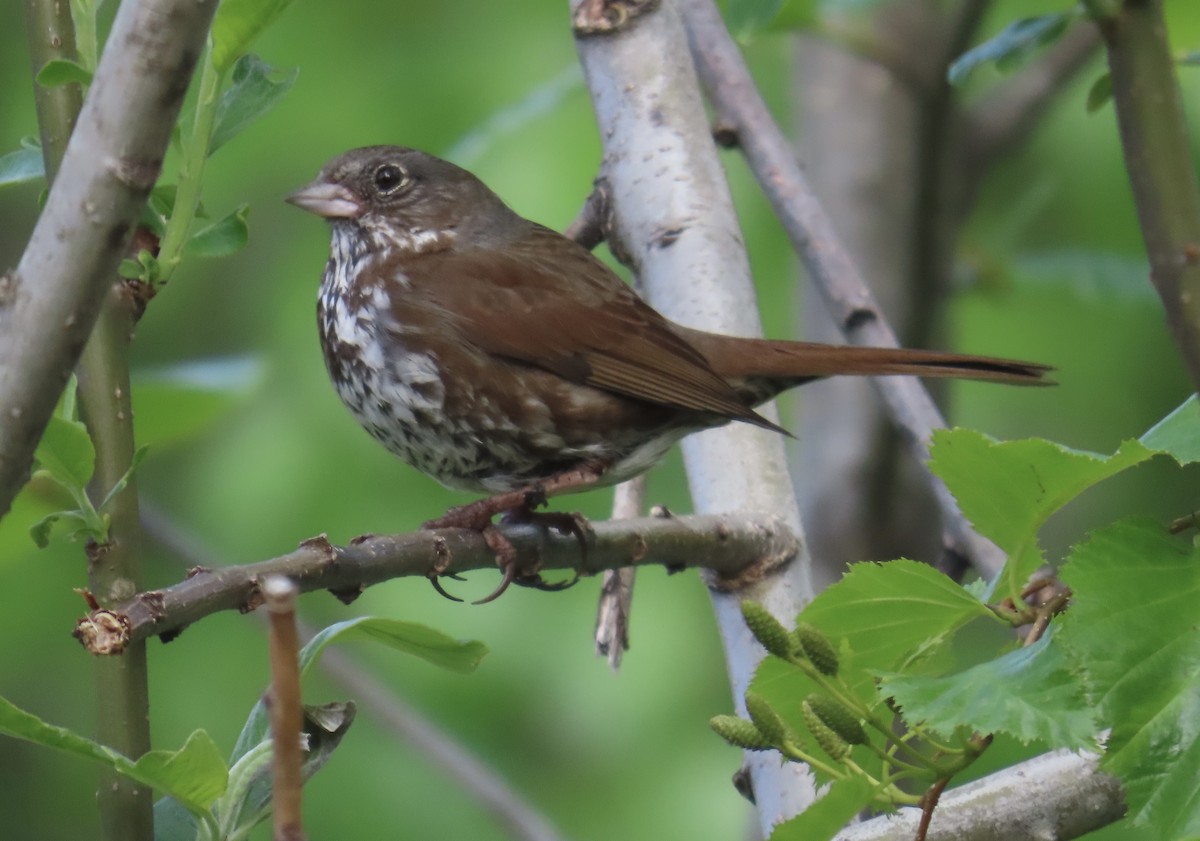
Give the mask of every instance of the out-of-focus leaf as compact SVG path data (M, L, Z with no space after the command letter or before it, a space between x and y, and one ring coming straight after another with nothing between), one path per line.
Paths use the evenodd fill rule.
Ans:
M91 83L93 74L77 62L66 59L54 59L46 63L39 71L36 77L36 82L43 87L54 87L73 83L77 83L85 86Z
M254 55L244 55L234 64L231 76L231 84L221 97L209 149L210 155L251 124L274 108L289 91L298 77L299 68L277 72Z
M137 418L139 440L155 448L192 438L210 426L260 381L263 370L261 360L247 355L190 361L161 369L134 372L132 394L134 411Z
M46 548L49 544L51 533L54 526L61 522L66 523L73 526L67 535L73 539L79 534L91 531L94 524L92 520L79 510L63 510L48 514L30 527L30 536L38 548Z
M193 234L185 247L185 254L196 257L214 258L232 255L245 246L248 241L248 228L246 220L249 212L249 205L242 205L226 216L200 229Z
M1141 437L1140 442L1153 451L1170 455L1182 466L1200 461L1200 403L1196 394L1192 394L1178 407Z
M313 637L300 652L299 660L302 677L314 665L325 647L336 641L363 640L373 641L418 657L443 668L462 673L473 671L488 651L482 642L457 640L422 624L377 617L361 617L328 626ZM265 705L260 701L251 712L234 748L233 757L234 762L265 737L268 725Z
M1162 524L1148 520L1127 520L1094 532L1086 543L1074 548L1061 574L1074 593L1071 608L1064 616L1058 640L1067 648L1073 667L1081 677L1102 725L1112 727L1101 768L1121 778L1134 825L1155 827L1161 838L1193 838L1200 834L1200 800L1196 796L1195 780L1200 779L1200 637L1196 625L1196 607L1200 602L1200 546L1168 533Z
M1090 87L1086 99L1086 109L1088 113L1093 113L1099 110L1112 99L1112 79L1110 73L1104 73L1096 79Z
M796 816L777 825L769 836L769 841L829 841L849 823L852 818L871 802L873 793L870 783L862 777L853 776L845 780L835 781L818 800Z
M135 762L115 751L62 727L51 725L0 697L0 732L44 746L101 762L126 776L173 795L190 810L197 814L206 812L208 808L224 790L226 782L226 767L210 737L202 731L195 731L179 751L151 751Z
M952 85L960 85L974 69L983 64L993 61L1001 71L1009 69L1038 49L1058 39L1079 12L1073 9L1018 20L1009 25L995 36L965 53L952 63L948 72L948 79Z
M291 0L223 0L217 10L211 29L213 66L222 73L229 69L235 61L248 51L254 41L290 4Z
M45 179L45 173L43 156L40 149L32 148L22 148L0 156L0 187L37 181Z

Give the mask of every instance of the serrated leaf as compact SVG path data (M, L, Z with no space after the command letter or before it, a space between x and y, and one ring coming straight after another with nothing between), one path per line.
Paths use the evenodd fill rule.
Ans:
M277 73L271 67L254 55L243 55L233 66L230 86L222 95L218 108L209 150L210 155L227 142L276 106L292 87L298 76L299 68Z
M1078 16L1078 11L1070 10L1016 20L994 37L969 50L952 63L948 71L948 79L951 85L961 85L974 69L989 62L996 64L999 69L1009 69L1038 49L1060 37L1066 29L1071 20Z
M1086 112L1095 113L1112 99L1112 79L1110 73L1104 73L1096 79L1090 87L1086 99Z
M214 67L222 73L229 69L235 61L248 51L256 38L290 5L291 0L222 0L214 18L211 30L212 48L211 59Z
M970 623L981 620L998 627L1003 624L983 603L928 565L905 560L882 563L855 564L844 578L817 596L797 618L818 628L839 651L839 677L847 682L855 696L871 707L883 704L875 686L876 672L930 668L951 654L949 644L956 632ZM806 731L798 700L820 688L797 668L774 657L766 657L758 668L750 687L765 698L796 733Z
M302 678L315 665L322 651L331 643L358 640L373 641L418 657L432 664L460 673L468 673L474 670L488 651L485 645L478 641L460 641L422 624L377 617L361 617L332 625L319 632L304 646L299 655L299 662ZM267 732L266 706L260 701L253 709L238 739L233 752L234 762L263 739Z
M202 731L196 731L179 751L152 751L135 762L115 751L62 727L51 725L0 697L0 733L100 762L126 776L162 791L169 792L196 814L204 813L224 788L225 767L210 737Z
M1143 445L1156 452L1171 455L1181 466L1200 462L1200 403L1196 394L1192 394L1189 398L1148 431L1139 439Z
M77 62L66 59L54 59L46 63L38 72L36 78L37 84L47 88L76 83L86 86L92 82L93 74Z
M1196 605L1200 603L1200 546L1167 533L1161 524L1148 520L1126 520L1094 532L1086 542L1074 549L1062 571L1062 578L1073 590L1072 608L1064 615L1059 639L1067 649L1103 725L1112 727L1101 768L1122 779L1133 824L1154 826L1162 838L1182 838L1200 835L1200 800L1196 798L1195 780L1200 779L1200 635L1196 627Z
M1128 440L1111 456L1074 450L1043 439L1000 442L970 429L938 430L932 440L930 468L948 484L965 515L981 533L989 537L1011 556L1004 572L1011 588L1018 587L1045 561L1036 540L1037 531L1049 517L1087 488L1151 457L1154 452L1136 440Z
M0 157L0 187L45 180L45 174L43 154L40 148L33 148L23 147Z
M1096 729L1092 713L1077 679L1072 675L1062 646L1051 643L1053 634L1048 634L1033 645L1021 648L953 675L942 677L887 675L881 678L881 692L892 697L902 707L906 721L921 722L943 737L950 738L958 727L967 727L979 733L1005 732L1023 742L1042 741L1050 746L1094 750Z
M184 249L184 253L192 257L212 258L230 256L245 246L248 241L248 227L246 221L249 211L249 205L241 205L227 216L200 229L193 234Z
M835 781L819 799L796 816L777 825L767 841L826 841L832 838L841 830L865 807L872 802L874 792L870 783L861 777L853 776L845 780Z
M85 426L80 422L53 415L50 419L35 452L35 459L54 479L73 492L81 492L90 480L94 470L95 449Z

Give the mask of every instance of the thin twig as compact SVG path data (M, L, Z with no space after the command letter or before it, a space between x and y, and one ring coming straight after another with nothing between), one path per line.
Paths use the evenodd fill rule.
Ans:
M850 343L895 347L899 342L805 179L781 130L772 118L712 0L681 0L696 65L710 96L723 118L737 127L741 148L829 309L837 317L842 334ZM1004 555L996 546L973 530L942 480L927 469L931 433L946 424L924 385L910 376L873 379L910 453L922 465L942 512L947 545L970 561L984 576L993 577L1003 565Z
M607 657L610 667L615 671L619 670L624 653L629 647L629 621L633 591L636 575L636 567L629 566L604 571L594 636L597 655ZM645 507L645 476L639 476L617 486L614 492L612 511L612 520L634 519L640 517Z
M295 613L298 591L294 583L284 576L271 576L264 581L262 589L269 621L269 654L272 679L268 697L272 743L272 769L273 841L302 841L306 838L302 821L303 751L302 743L303 713L300 688L299 645Z
M565 841L545 816L528 803L499 776L455 739L402 699L337 647L330 646L321 655L320 668L342 686L358 705L407 748L412 748L473 798L519 841ZM143 529L148 537L177 559L184 568L217 568L225 565L196 536L188 533L177 523L154 505L144 502L142 508ZM299 622L301 637L311 639L315 630Z
M126 644L158 634L171 638L185 626L221 610L251 611L261 604L261 581L270 575L287 575L303 592L327 589L346 602L354 599L365 587L398 577L442 574L495 568L494 555L477 531L449 529L388 536L368 536L338 548L321 535L306 541L294 552L269 560L241 566L191 569L188 579L169 588L141 593L110 610L93 611L77 623L76 635L88 650L98 654L117 654ZM739 576L762 575L787 563L799 549L792 531L777 519L730 515L665 519L654 518L593 524L586 557L582 558L575 535L562 536L532 525L510 526L502 529L517 551L518 564L541 569L576 569L585 575L628 565L662 564L673 570L700 566L713 571L713 586L736 586Z
M1056 43L1022 69L998 84L973 104L965 116L963 144L965 174L968 181L976 185L998 160L1024 144L1054 100L1083 69L1090 64L1101 43L1096 27L1088 25L1077 25Z

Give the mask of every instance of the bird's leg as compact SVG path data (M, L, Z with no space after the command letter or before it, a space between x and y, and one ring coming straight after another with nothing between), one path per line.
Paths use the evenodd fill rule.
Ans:
M501 583L494 592L474 604L482 604L495 600L513 583L550 591L561 590L574 584L578 576L568 582L547 584L536 571L523 571L518 568L515 548L505 535L491 521L496 514L504 514L503 523L533 523L575 536L580 545L584 562L587 555L587 522L581 515L552 512L536 512L534 508L545 504L550 496L595 485L604 472L606 465L588 464L552 476L530 486L500 493L471 503L450 508L444 516L423 523L423 529L463 528L479 532L495 555L497 564L504 573ZM451 598L434 578L430 577L439 592Z

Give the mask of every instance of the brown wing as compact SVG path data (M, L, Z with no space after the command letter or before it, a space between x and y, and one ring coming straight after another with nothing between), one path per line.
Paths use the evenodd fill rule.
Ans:
M780 429L751 410L728 383L714 372L704 357L668 326L669 322L649 306L587 250L542 226L532 226L527 236L498 250L460 252L448 251L405 262L403 269L422 298L439 307L469 340L487 352L544 368L569 380L659 404L725 416L773 429Z

